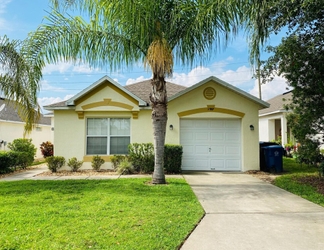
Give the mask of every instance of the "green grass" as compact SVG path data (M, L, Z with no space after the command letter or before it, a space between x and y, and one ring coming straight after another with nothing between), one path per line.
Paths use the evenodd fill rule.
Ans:
M318 171L316 167L311 167L304 164L302 165L294 160L296 159L284 158L283 166L284 170L284 174L281 176L276 178L274 184L279 187L297 195L319 205L324 206L324 195L318 192L316 187L313 186L308 183L301 183L300 180L308 177L314 178L319 176Z
M153 185L145 184L149 179L120 179L116 180L77 180L55 181L34 181L0 182L0 243L1 249L149 249L177 249L202 217L204 212L188 184L182 179L168 179L168 185Z

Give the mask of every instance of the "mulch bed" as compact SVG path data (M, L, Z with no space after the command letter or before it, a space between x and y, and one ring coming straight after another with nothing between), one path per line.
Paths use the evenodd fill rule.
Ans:
M79 170L75 172L73 172L70 170L61 170L57 172L53 173L51 171L47 171L37 175L38 176L91 176L110 175L115 175L117 174L115 171L107 169L108 170L102 169L104 170L97 171L90 169L86 169L88 170Z

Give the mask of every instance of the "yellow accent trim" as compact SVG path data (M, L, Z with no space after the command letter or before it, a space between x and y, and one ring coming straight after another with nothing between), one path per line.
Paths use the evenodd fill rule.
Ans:
M86 162L91 162L93 157L92 155L86 155L83 157L83 161ZM102 156L101 154L100 157L105 160L105 162L111 162L111 156L107 155Z
M92 90L84 96L79 99L75 101L75 105L77 106L78 105L87 99L91 96L99 92L106 87L110 87L112 90L116 91L116 92L124 97L136 105L138 105L138 101L120 89L108 81L105 81L102 83L94 89Z
M134 107L130 105L123 103L119 102L115 102L110 99L104 99L103 101L97 102L92 103L81 106L82 109L85 110L97 107L106 106L113 106L123 108L128 110L132 110Z
M84 119L84 112L82 111L77 111L78 117L80 119Z
M138 116L139 112L137 111L133 111L132 113L133 119L138 119Z
M195 114L209 112L221 113L233 115L238 116L242 118L244 117L245 113L243 113L238 111L222 108L218 108L214 106L216 105L207 105L207 107L194 109L181 112L179 112L177 116L182 117Z

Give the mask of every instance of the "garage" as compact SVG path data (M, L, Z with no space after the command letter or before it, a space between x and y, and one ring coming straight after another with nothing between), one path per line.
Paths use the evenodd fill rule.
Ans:
M208 171L241 171L242 158L241 155L241 119L180 119L180 142L183 147L183 153L182 168L183 170Z

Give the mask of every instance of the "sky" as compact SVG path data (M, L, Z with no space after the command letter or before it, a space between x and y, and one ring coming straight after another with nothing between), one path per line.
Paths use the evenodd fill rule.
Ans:
M133 65L132 68L123 68L113 72L98 68L92 68L85 64L74 65L71 63L63 62L56 64L51 64L46 66L43 71L43 78L40 83L41 89L38 95L39 104L42 106L66 100L70 98L104 76L107 75L123 86L151 78L151 74L139 64ZM189 87L210 76L215 76L226 82L235 86L259 98L258 85L257 80L252 78L253 74L249 61L248 46L245 37L239 35L224 51L223 49L211 56L211 60L202 65L193 65L193 67L175 65L173 76L168 81ZM10 39L18 39L22 40L26 38L29 32L35 31L42 22L46 22L42 17L47 16L50 9L50 5L48 0L0 0L0 37L5 35ZM266 101L275 96L283 93L287 91L287 86L283 78L277 77L273 81L262 86L262 99ZM270 38L268 44L273 45L277 45L280 41L282 37L279 36ZM264 54L262 59L264 59L269 55ZM44 114L48 111L43 110Z

